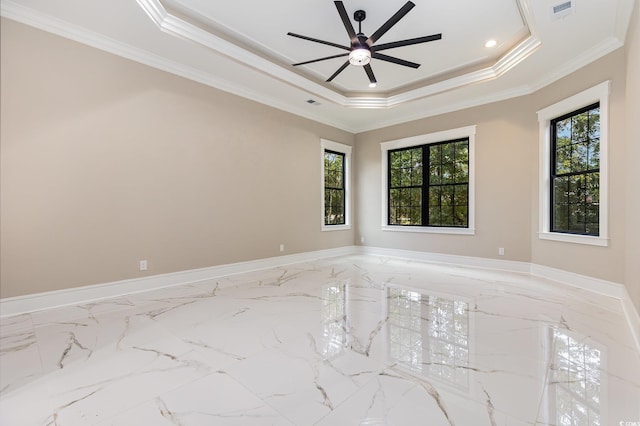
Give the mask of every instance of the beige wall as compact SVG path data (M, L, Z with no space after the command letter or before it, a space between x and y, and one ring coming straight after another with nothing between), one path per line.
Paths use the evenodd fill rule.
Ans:
M366 245L382 247L492 258L498 256L498 247L505 247L505 260L530 261L530 194L533 177L531 159L537 151L529 140L536 123L531 122L527 114L529 108L526 100L516 99L493 104L489 107L479 107L360 134L356 138L356 171L357 238L364 237ZM381 231L381 142L461 127L477 124L475 141L476 161L476 232L475 236L459 235L419 234L401 232Z
M640 176L638 172L638 159L640 159L640 2L636 1L626 46L627 64L626 86L627 96L626 110L627 126L627 151L624 166L626 173L626 199L627 203L626 216L626 264L625 283L637 309L640 313L640 185Z
M354 135L304 119L3 19L1 54L1 297L6 297L138 277L138 260L148 259L150 275L281 255L278 244L285 244L285 255L354 244L353 231L320 232L320 137L352 145Z
M138 277L138 259L148 259L150 275L280 255L278 245L285 244L287 254L350 245L364 237L364 245L531 262L625 284L640 310L640 195L636 186L635 161L640 155L640 135L639 53L637 7L628 46L531 95L354 135L304 119L3 19L2 24L1 153L1 297L6 297ZM536 111L607 79L612 79L610 152L610 247L604 248L538 240L538 226L538 127ZM381 231L380 142L470 125L476 125L476 236L397 233ZM320 232L320 137L354 145L356 231ZM505 257L498 256L498 247L505 247Z
M357 135L356 140L357 159L356 163L357 177L356 195L358 214L356 238L365 237L365 245L530 262L620 283L625 281L625 157L626 136L625 123L625 52L621 49L571 75L531 95L447 114ZM545 107L608 79L612 80L610 108L610 246L606 248L551 241L538 240L538 149L539 143L537 111ZM380 142L455 128L477 124L476 145L476 235L470 236L401 233L381 231ZM498 257L498 247L505 247L505 257Z
M532 237L532 262L537 264L565 270L618 283L624 283L625 257L625 182L626 178L625 165L625 150L627 144L625 110L625 56L623 48L537 92L529 97L530 104L534 111L532 119L536 120L535 111L555 103L606 80L611 80L609 107L609 233L609 247L601 247L544 240ZM531 197L532 213L532 225L531 229L534 234L538 231L538 181L536 180ZM537 144L537 131L532 137L532 141ZM536 156L536 171L538 166Z

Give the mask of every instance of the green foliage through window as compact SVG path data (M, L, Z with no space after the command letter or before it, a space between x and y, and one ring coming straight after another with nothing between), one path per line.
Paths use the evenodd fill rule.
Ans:
M388 225L397 225L451 227L468 227L469 147L469 139L456 140L389 151L388 188L389 210Z
M345 225L345 154L333 151L325 150L324 155L324 221L325 225Z
M551 198L551 232L557 232L598 236L599 232L600 183L600 111L599 104L594 104L551 121L551 138L552 148L551 181L552 185Z

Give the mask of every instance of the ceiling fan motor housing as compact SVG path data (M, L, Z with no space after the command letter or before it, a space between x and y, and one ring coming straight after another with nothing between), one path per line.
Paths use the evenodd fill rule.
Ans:
M371 50L370 46L366 42L367 38L361 33L357 35L358 41L351 44L352 49L349 55L349 61L352 65L359 66L364 66L370 63L371 59Z

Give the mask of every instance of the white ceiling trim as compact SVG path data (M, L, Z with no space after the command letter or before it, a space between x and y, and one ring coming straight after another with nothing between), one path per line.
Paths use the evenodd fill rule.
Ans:
M218 77L193 67L188 66L86 29L8 0L1 0L0 5L0 15L119 56L201 83L266 105L352 133L356 133L390 126L441 114L530 94L544 87L623 46L635 0L620 0L614 36L608 38L582 54L554 68L550 68L537 79L520 86L482 96L469 97L460 102L452 102L434 105L430 108L423 105L415 109L416 113L387 120L378 120L364 124L351 124L344 120L328 118L319 110L297 106ZM415 98L399 99L405 94L387 98L368 98L362 97L345 100L344 106L359 107L385 108L452 89L435 85L415 90ZM511 51L516 51L521 46L520 54L525 57L531 54L530 47L522 45L528 43L535 44L536 33L530 14L530 0L520 0L519 4L532 36ZM496 63L501 74L512 68L518 62L510 62L506 55ZM496 78L497 71L485 70L478 71L485 80ZM303 90L309 92L308 88L309 82L305 80ZM460 81L460 85L471 84ZM331 91L322 86L317 85L323 89ZM392 104L392 100L398 101Z
M358 128L354 133L359 133L367 131L389 127L394 125L398 125L442 114L449 113L464 109L488 104L530 94L535 91L532 87L528 85L509 89L499 92L493 93L489 95L466 99L460 102L441 104L437 104L430 108L420 109L415 114L405 115L400 119L382 120L372 123L365 128Z
M245 50L199 27L169 13L159 0L136 0L140 6L160 30L170 35L195 42L240 62L255 70L259 70L283 81L305 90L317 96L344 107L355 108L389 108L405 103L468 85L498 78L533 53L542 44L532 29L530 7L524 0L518 2L522 11L523 20L531 35L505 54L490 67L392 96L365 97L359 96L344 96L263 58Z
M0 4L0 16L34 27L39 29L98 49L202 84L269 106L321 123L350 132L355 133L356 129L350 128L341 122L330 120L319 114L314 114L300 108L295 108L272 97L265 96L255 91L247 90L245 86L235 84L192 67L186 66L180 63L132 46L88 30L83 27L77 26L8 0L3 0Z
M540 79L530 84L532 93L556 81L570 74L612 52L623 46L623 42L615 37L609 37L589 50L556 68L552 68L549 72L541 75Z
M615 26L614 32L617 39L622 41L624 43L630 23L634 6L635 0L624 0L619 2L619 7L617 11ZM636 7L640 7L640 2L638 2Z
M338 104L345 104L345 97L316 83L311 82L307 79L274 63L235 45L171 14L166 10L159 0L137 0L137 2L158 28L165 33L197 43L244 64L255 70L259 70L277 78L309 91L320 97Z

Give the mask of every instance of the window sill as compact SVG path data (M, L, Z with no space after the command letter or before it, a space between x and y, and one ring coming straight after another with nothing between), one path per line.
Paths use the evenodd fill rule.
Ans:
M351 225L346 224L348 225L324 225L321 227L321 231L332 231L349 230L351 229Z
M458 228L436 227L408 226L404 226L382 225L381 230L384 231L398 232L421 233L441 234L460 235L475 235L475 229L469 228Z
M607 247L609 239L601 236L596 237L596 236L579 235L567 234L552 232L540 232L538 235L540 240L547 240L565 242L579 244Z

